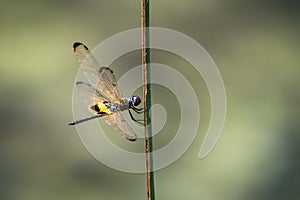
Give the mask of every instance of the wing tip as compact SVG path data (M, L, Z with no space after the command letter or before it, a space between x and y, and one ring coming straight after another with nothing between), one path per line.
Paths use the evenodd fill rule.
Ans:
M90 87L94 87L88 83L81 81L77 81L76 84L76 86L81 85L86 85ZM96 90L95 88L94 90Z
M77 47L82 46L87 50L89 50L88 47L83 44L84 43L79 42L75 42L73 45L73 50L75 51Z
M134 138L132 137L130 138L128 137L125 138L131 142L135 142L137 139L135 136Z
M78 81L77 80L76 85L85 84L83 81Z

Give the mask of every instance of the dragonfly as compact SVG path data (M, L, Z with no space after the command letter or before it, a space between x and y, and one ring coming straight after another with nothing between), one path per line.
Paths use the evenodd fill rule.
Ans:
M118 89L116 79L112 69L108 67L101 67L89 49L83 44L79 42L74 42L73 47L75 57L83 73L86 77L89 83L81 81L76 82L76 86L85 100L89 110L94 115L68 123L70 126L79 124L93 119L100 118L104 119L108 124L113 125L128 141L136 141L137 137L136 133L132 129L125 120L121 113L123 111L128 110L130 116L132 120L138 123L143 124L143 123L133 117L132 110L138 114L144 113L145 109L136 107L141 103L141 98L135 94L129 98L124 98L120 90Z

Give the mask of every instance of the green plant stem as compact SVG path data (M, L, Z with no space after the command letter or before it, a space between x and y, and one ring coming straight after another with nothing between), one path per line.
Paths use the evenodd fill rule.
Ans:
M147 194L147 200L155 200L155 187L154 180L153 163L152 150L153 152L152 134L151 117L151 113L149 112L151 105L151 95L150 72L150 50L149 46L150 42L149 35L149 6L150 0L142 0L142 7L141 11L142 23L142 54L143 76L143 91L144 107L147 109L144 113L144 121L145 143L146 165L146 172Z

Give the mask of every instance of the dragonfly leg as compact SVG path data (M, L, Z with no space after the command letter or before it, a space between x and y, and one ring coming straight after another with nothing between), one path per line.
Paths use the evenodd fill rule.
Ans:
M132 120L139 124L143 125L145 124L140 121L145 121L140 119L135 119L132 114L130 110L128 110L129 112L129 114Z
M131 107L136 113L140 114L144 112L145 112L146 108L137 108L133 106Z

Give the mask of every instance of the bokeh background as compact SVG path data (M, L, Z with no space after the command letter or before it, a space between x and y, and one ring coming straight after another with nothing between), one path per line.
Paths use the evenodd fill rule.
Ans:
M199 161L197 154L208 124L209 114L209 97L204 86L195 86L203 114L198 136L188 151L174 164L155 173L156 193L157 199L258 200L300 199L300 137L299 133L300 105L300 87L299 2L291 0L286 1L280 0L249 1L237 0L203 0L169 1L151 1L151 25L173 29L182 32L198 41L207 50L218 66L225 83L228 101L228 112L223 134L213 152L205 159ZM128 174L116 171L105 166L93 158L81 143L75 129L66 125L72 118L72 91L78 67L72 52L72 42L82 41L92 48L113 34L140 26L140 1L126 0L77 0L73 1L33 0L22 1L14 0L0 0L0 89L1 93L0 108L0 200L32 200L36 199L51 200L86 199L90 200L107 199L146 199L145 174ZM171 65L175 61L154 51L153 58ZM127 64L124 68L113 67L120 73L130 69L131 65ZM194 75L187 66L184 71L186 78ZM179 125L174 123L166 132L170 132ZM140 62L137 57L133 62Z

